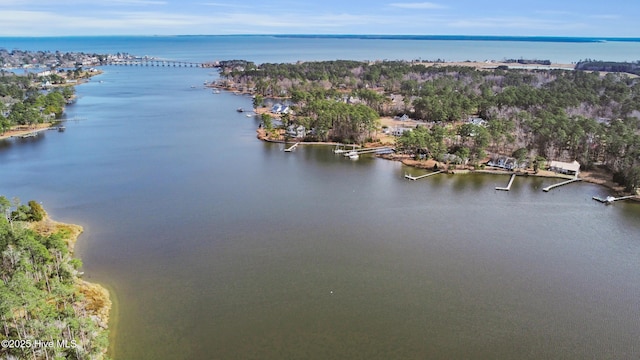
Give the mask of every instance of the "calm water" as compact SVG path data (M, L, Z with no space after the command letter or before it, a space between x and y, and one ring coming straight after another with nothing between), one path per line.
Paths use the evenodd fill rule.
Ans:
M518 177L510 192L496 192L493 187L506 185L507 176L436 176L416 182L403 180L404 173L414 171L393 162L364 157L356 162L337 157L327 147L300 147L293 153L283 153L281 145L265 144L255 139L256 120L234 112L237 107L250 107L251 98L224 93L214 94L200 85L216 76L207 69L106 67L105 74L78 88L79 101L67 110L70 119L65 133L49 132L36 139L0 142L0 194L42 201L55 219L82 224L86 229L76 248L85 265L86 279L107 285L118 301L112 324L112 356L116 359L548 359L630 359L640 357L640 205L620 203L608 207L591 200L592 195L607 196L607 190L590 184L574 184L545 193L540 190L554 180ZM238 48L238 59L247 54Z
M259 63L346 59L353 60L408 60L412 59L458 61L476 61L514 59L545 59L560 63L570 63L585 59L616 61L640 61L640 42L627 42L611 41L598 43L590 42L555 42L444 40L416 40L309 38L287 38L268 36L209 36L143 37L106 37L4 38L0 38L0 46L7 49L76 51L102 53L125 52L140 56L147 55L174 60L193 61L207 61L237 59L249 60Z

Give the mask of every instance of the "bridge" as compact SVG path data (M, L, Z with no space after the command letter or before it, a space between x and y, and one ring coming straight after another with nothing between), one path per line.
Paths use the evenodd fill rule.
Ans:
M101 65L120 66L138 66L161 67L187 67L208 68L212 68L219 67L219 63L215 62L207 63L196 62L182 61L166 60L150 59L124 59L120 60L115 60L107 61Z

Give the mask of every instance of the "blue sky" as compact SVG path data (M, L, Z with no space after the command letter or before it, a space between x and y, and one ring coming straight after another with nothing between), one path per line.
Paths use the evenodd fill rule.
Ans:
M351 1L347 0L304 1L282 0L269 1L241 0L61 0L0 0L0 36L114 35L297 34L387 34L564 36L640 37L640 1L634 0L557 0L511 1L436 0L432 1L388 0Z

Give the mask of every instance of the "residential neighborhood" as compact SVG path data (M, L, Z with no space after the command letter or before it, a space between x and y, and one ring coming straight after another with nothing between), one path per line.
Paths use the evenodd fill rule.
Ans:
M37 72L42 73L58 68L72 68L85 67L83 68L98 66L110 62L130 60L137 59L132 55L124 53L110 54L92 54L80 52L40 51L10 50L0 47L0 69L33 69Z

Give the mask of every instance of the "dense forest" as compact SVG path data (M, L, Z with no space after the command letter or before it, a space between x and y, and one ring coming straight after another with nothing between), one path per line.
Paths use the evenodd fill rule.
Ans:
M287 123L291 122L320 127L326 139L363 141L372 132L369 116L351 116L352 112L365 113L363 106L370 108L379 116L395 116L405 114L421 122L425 128L406 133L398 140L398 150L419 152L435 158L447 153L461 155L464 161L480 161L489 153L527 158L531 164L535 159L578 160L584 170L596 165L607 166L618 182L632 190L640 186L640 79L624 73L602 74L596 71L519 69L478 69L467 66L449 66L441 64L398 61L364 62L342 60L288 64L257 64L236 60L222 63L219 86L255 94L259 104L265 98L286 98L292 101L293 115L287 115ZM468 122L474 116L484 120L479 124ZM349 111L345 105L361 107Z
M75 91L72 86L55 87L50 90L42 91L43 84L50 86L64 83L66 78L56 74L52 74L46 77L38 77L32 74L27 76L18 76L13 74L3 73L0 77L0 135L14 126L21 125L29 126L58 119L62 116L66 104L73 98ZM72 70L71 77L76 76Z
M0 339L2 343L0 359L91 359L102 358L107 347L108 338L105 324L100 312L106 300L96 294L91 285L78 279L78 269L81 265L80 260L73 258L70 249L72 238L79 232L69 225L56 224L53 231L36 231L40 222L48 220L42 207L34 200L22 205L17 198L12 201L0 195L0 280Z

